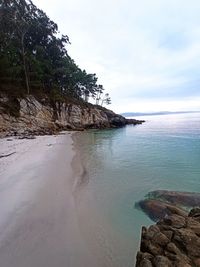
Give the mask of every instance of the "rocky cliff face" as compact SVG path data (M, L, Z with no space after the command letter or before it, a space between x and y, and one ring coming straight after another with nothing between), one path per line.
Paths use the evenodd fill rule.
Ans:
M81 130L91 128L104 128L121 127L127 124L136 124L141 123L141 121L133 120L127 120L122 116L118 115L111 111L100 107L91 105L83 106L77 104L65 103L55 103L51 105L44 100L40 101L36 100L33 96L21 99L15 99L11 104L9 99L5 96L0 96L0 132L1 136L16 134L41 134L52 133L58 130Z
M195 267L193 266L200 267L200 209L196 208L192 209L188 215L181 214L174 211L174 214L166 217L161 220L155 225L150 226L149 228L143 227L142 230L141 243L140 252L138 252L137 257L136 267Z

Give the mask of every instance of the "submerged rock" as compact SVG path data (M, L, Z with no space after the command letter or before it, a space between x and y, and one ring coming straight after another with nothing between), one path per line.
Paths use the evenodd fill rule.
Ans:
M173 191L161 190L158 190L150 192L147 195L148 198L158 199L164 201L177 205L179 205L189 207L193 207L200 206L200 193L194 192L185 192Z
M187 214L188 213L184 210L172 204L166 203L166 202L154 199L148 199L137 202L135 205L137 209L138 208L139 208L143 210L153 221L157 221L169 215L175 214L183 216L186 216Z
M134 125L141 124L146 121L142 120L130 119L126 119L126 124L130 125Z
M185 216L185 213L188 208L192 208L200 206L200 193L194 192L187 192L173 191L161 190L157 190L155 191L149 192L146 196L147 198L138 202L135 204L136 208L139 208L145 212L153 221L158 221L156 220L161 219L168 215L175 214L173 213ZM199 219L200 217L200 210L199 212Z

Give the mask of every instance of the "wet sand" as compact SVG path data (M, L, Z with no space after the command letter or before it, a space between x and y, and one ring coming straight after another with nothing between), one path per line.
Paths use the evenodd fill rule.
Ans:
M93 253L93 249L88 246L80 227L81 223L77 210L75 198L75 188L77 184L78 174L81 169L74 173L71 165L73 157L75 156L71 134L67 133L62 135L38 137L32 140L19 140L12 138L0 140L0 155L6 155L13 153L12 155L0 158L0 262L0 266L5 267L81 267L96 266L96 258ZM73 162L74 167L79 165L77 156Z

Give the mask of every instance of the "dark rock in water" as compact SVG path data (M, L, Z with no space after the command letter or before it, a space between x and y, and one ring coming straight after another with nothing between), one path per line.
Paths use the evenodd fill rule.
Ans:
M135 125L144 123L146 121L142 120L130 119L126 119L126 124L129 125Z
M200 267L200 224L199 219L200 209L198 208L190 211L189 215L181 215L176 213L166 217L161 220L155 225L149 227L148 229L144 227L142 229L140 250L137 255L136 267L146 267L144 266L154 267L158 266L159 267Z
M192 192L185 192L173 191L161 190L157 190L155 191L149 192L147 195L148 198L158 199L164 201L174 204L189 207L193 207L200 206L200 193Z
M143 200L136 203L136 208L139 208L143 210L153 221L157 221L169 215L175 214L183 216L185 216L188 214L184 210L172 204L166 203L166 202L154 199L145 199L147 200Z

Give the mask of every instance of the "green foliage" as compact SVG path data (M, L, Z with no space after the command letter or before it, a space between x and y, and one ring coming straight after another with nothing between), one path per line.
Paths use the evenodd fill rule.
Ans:
M98 105L104 89L102 85L97 85L97 79L96 74L88 74L85 70L81 70L75 63L68 54L66 47L70 43L67 35L59 36L58 26L41 10L34 5L31 0L0 0L0 91L6 91L10 96L14 95L18 92L29 94L36 94L40 93L49 95L52 99L61 101L61 99L68 97L75 98L81 100L88 101L89 97L95 98Z

